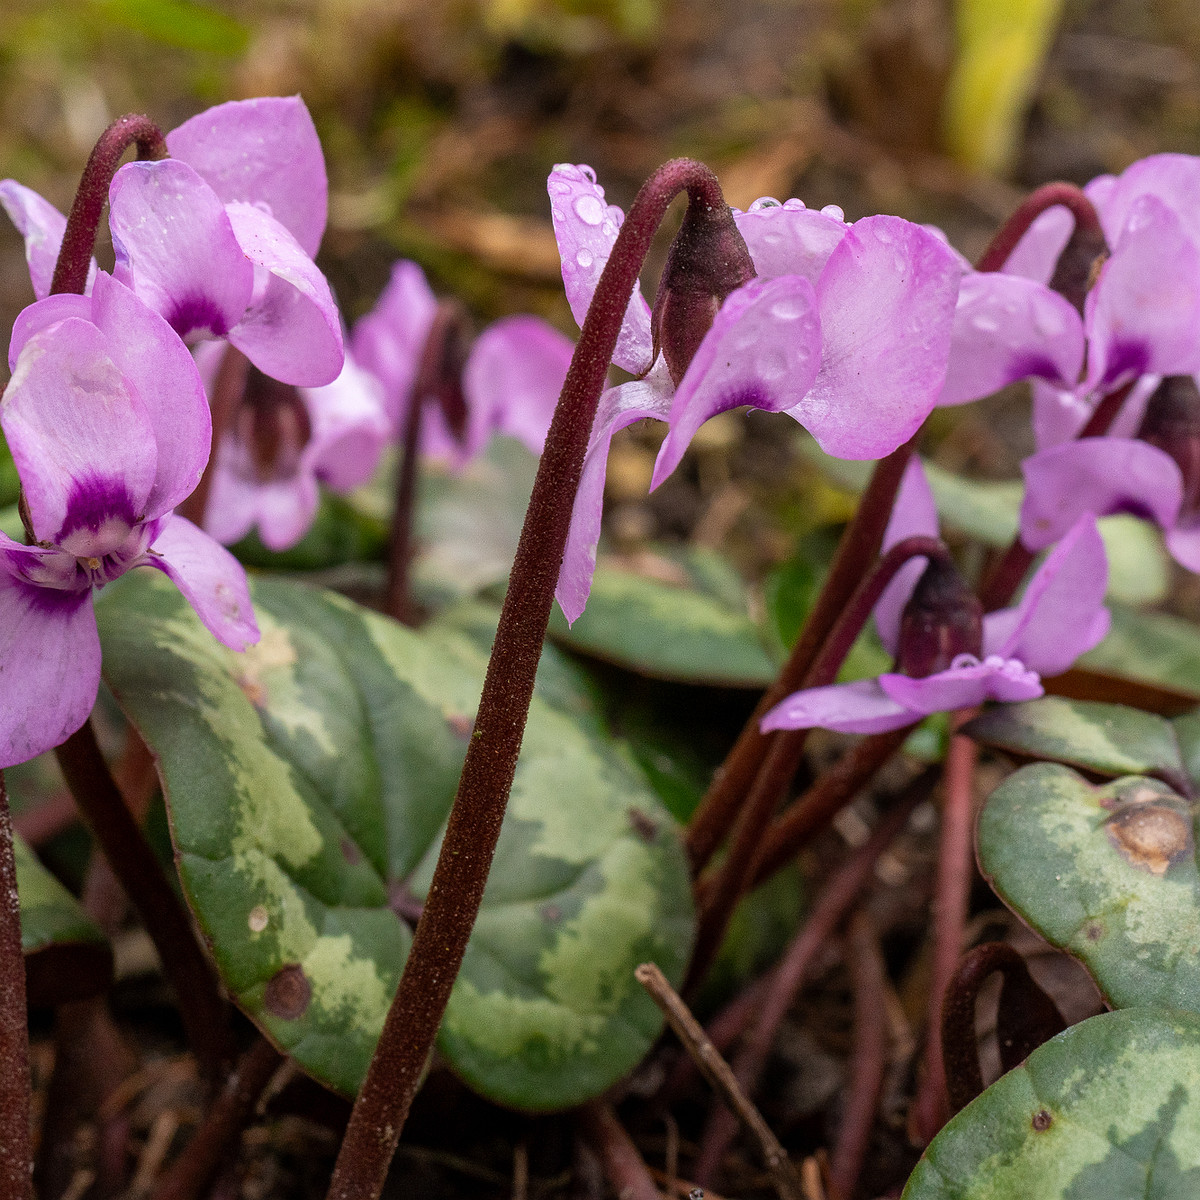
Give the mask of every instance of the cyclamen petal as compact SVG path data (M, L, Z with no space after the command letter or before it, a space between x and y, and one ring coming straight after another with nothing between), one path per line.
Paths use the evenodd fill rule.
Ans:
M911 724L920 719L920 715L886 694L875 679L809 689L792 694L768 712L762 720L760 727L762 731L819 727L845 733L870 734L885 732Z
M882 544L884 552L899 542L914 536L938 536L939 526L936 504L920 460L914 456L906 467ZM894 658L897 653L901 615L928 562L926 557L916 557L903 564L884 590L874 610L875 623L883 645Z
M390 435L390 426L383 408L382 387L374 377L347 357L343 370L334 382L322 388L302 390L301 395L307 406L313 426L311 442L308 448L316 476L336 491L348 491L365 483L373 474Z
M1015 702L1037 698L1043 694L1039 676L1017 660L990 655L982 661L962 664L920 679L897 674L886 674L879 677L879 686L886 695L918 716L976 706L989 699L1007 702Z
M1188 238L1200 245L1200 214L1196 210L1196 197L1200 192L1200 159L1191 155L1168 153L1149 156L1134 163L1119 177L1103 176L1089 184L1086 190L1098 210L1109 244L1114 245L1119 241L1129 222L1133 208L1142 196L1152 196L1168 206L1182 222Z
M39 300L49 295L55 268L66 226L66 219L55 207L34 191L13 180L0 180L0 203L24 240L26 259L35 296ZM85 291L89 293L95 277L96 265L93 258Z
M1022 277L1047 286L1054 273L1059 256L1069 240L1075 226L1074 217L1064 205L1055 205L1039 214L1019 241L1002 268L1005 275Z
M824 212L808 209L795 200L782 204L758 201L746 212L734 212L734 220L745 241L758 275L764 279L785 275L801 275L815 286L833 251L841 241L849 228L844 221Z
M549 177L547 187L550 198L552 221L560 255L565 292L577 325L582 326L602 271L610 256L624 215L618 206L606 204L604 189L598 185L590 167L558 163ZM632 374L642 374L651 365L652 341L650 325L650 307L636 286L628 305L612 361Z

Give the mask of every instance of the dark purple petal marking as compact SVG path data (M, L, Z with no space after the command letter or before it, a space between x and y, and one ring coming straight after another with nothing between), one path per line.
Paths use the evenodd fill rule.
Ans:
M206 331L217 337L224 337L229 330L220 308L209 297L202 295L192 295L179 299L169 313L164 314L168 322L178 335L182 338L195 331Z
M62 526L53 540L60 543L72 534L82 530L98 533L108 522L121 521L130 529L138 523L139 515L135 511L125 483L120 477L91 474L76 478L66 505L66 512Z

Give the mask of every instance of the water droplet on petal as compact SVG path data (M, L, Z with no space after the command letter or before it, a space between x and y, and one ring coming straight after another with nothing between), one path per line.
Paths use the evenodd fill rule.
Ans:
M994 333L999 329L1000 325L999 321L990 313L982 312L975 315L972 319L971 323L975 330L982 333Z
M761 211L762 209L771 208L782 207L781 202L772 197L766 196L754 200L750 206L749 211L752 212Z
M783 235L781 231L777 230L769 230L762 235L765 243L772 246L781 244L783 240Z
M577 198L574 205L575 212L581 221L589 225L598 226L603 222L605 215L604 205L595 195L584 195Z
M786 355L781 349L772 348L763 352L759 357L757 364L757 371L761 378L768 383L778 381L788 372L788 360Z
M594 257L591 251L585 248L580 248L576 254L576 262L579 267L584 270L588 269L593 265Z
M778 320L787 321L795 320L803 316L808 310L809 306L801 296L786 296L775 301L770 308L771 315Z
M821 214L844 222L845 218L844 210L839 206L835 204L831 204L823 207L821 210Z

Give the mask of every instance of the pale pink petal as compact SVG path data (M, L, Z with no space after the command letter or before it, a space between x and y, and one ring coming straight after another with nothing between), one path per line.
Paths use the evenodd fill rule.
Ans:
M0 405L0 421L19 472L37 540L59 543L81 535L88 544L72 548L75 553L100 556L115 548L142 517L156 477L157 449L147 409L109 356L105 337L95 325L72 317L27 340Z
M228 339L264 373L284 383L305 387L318 387L331 383L341 371L344 355L340 314L324 276L283 225L252 205L232 203L226 209L239 245L256 270L255 296L243 317L228 332Z
M1061 205L1055 205L1039 214L1019 241L1001 269L1007 275L1019 276L1046 285L1052 278L1060 255L1074 230L1075 222L1070 210Z
M801 275L815 286L830 256L849 228L844 221L824 212L808 209L793 200L783 205L759 201L746 212L734 212L734 220L747 245L757 274L765 278L787 275Z
M1191 240L1200 243L1200 214L1196 207L1196 198L1200 193L1200 159L1190 155L1169 153L1149 156L1134 163L1118 178L1106 177L1108 183L1102 191L1098 186L1100 180L1089 184L1087 190L1100 213L1109 244L1115 246L1121 239L1138 200L1147 194L1160 200L1178 216Z
M992 394L1013 381L1035 376L1073 386L1084 362L1085 337L1081 318L1067 300L1042 285L1018 276L999 273L973 273L962 279L955 315L948 371L938 405L955 405Z
M821 367L812 390L791 414L811 431L824 452L849 459L878 458L890 453L915 433L934 405L944 383L961 270L958 259L943 242L925 230L898 218L879 216L857 221L833 252L816 288L823 341Z
M55 207L35 192L13 180L2 180L0 184L0 203L24 239L26 259L35 296L40 300L49 295L54 271L65 231L66 219ZM86 291L90 292L96 269L94 259L90 267Z
M900 728L918 721L921 715L886 695L875 679L799 691L786 698L765 715L760 725L762 731L819 727L846 733L873 734Z
M313 122L300 96L258 98L221 104L196 115L166 135L170 155L191 165L225 203L240 201L266 205L270 213L289 230L310 258L316 254L325 227L327 206L327 181L323 153Z
M211 483L203 520L204 531L223 545L230 545L239 541L251 531L258 519L261 485L247 475L248 457L245 447L227 434L215 452Z
M914 456L906 467L881 548L886 551L899 542L914 536L938 537L939 525L935 501L920 460ZM883 645L893 657L897 652L901 615L929 559L922 556L909 561L902 566L885 589L874 610L875 623Z
M920 679L897 674L886 674L879 677L879 686L888 697L920 716L976 706L989 699L1010 702L1034 699L1044 693L1037 674L1029 670L1018 660L989 657L982 662L956 666Z
M32 336L63 320L73 317L91 322L93 309L90 297L69 293L65 293L45 297L29 305L19 313L14 323L10 343L8 360L10 372L14 370L20 351Z
M1200 250L1186 233L1178 216L1157 198L1144 194L1133 203L1121 238L1087 298L1085 321L1089 337L1088 381L1091 386L1125 377L1126 373L1189 374L1200 371Z
M1180 470L1170 455L1146 442L1113 438L1087 438L1041 451L1024 460L1021 468L1027 485L1021 511L1021 540L1029 550L1041 550L1065 535L1081 515L1103 516L1123 512L1146 517L1166 529L1173 527L1181 505L1182 487Z
M675 469L699 427L714 415L744 405L774 412L794 413L815 379L820 361L821 331L813 288L802 276L790 275L769 279L754 279L729 295L719 309L712 326L703 339L676 390L670 413L670 432L660 448L651 485L654 489Z
M303 456L311 465L311 470L327 485L338 491L348 491L366 482L372 475L390 435L390 424L384 411L382 387L374 376L357 365L348 355L343 369L337 380L323 388L302 390L301 395L310 416L313 434Z
M425 344L437 312L437 302L420 267L415 263L402 259L393 266L390 280L374 309L356 324L352 339L352 352L357 362L378 377L383 385L387 412L394 428L398 428L403 415L407 410Z
M254 288L254 270L239 245L225 208L211 188L186 163L170 160L128 163L117 171L110 188L110 223L116 260L115 276L165 319L182 338L194 333L222 337L242 318Z
M1194 523L1176 527L1166 531L1165 540L1168 551L1180 565L1193 572L1200 573L1200 524Z
M172 514L165 518L144 562L163 571L176 585L205 625L221 643L235 650L242 650L258 641L260 635L253 611L244 569L231 554L210 537L184 518Z
M556 597L569 623L573 623L583 611L590 591L600 533L607 459L612 437L619 431L645 417L667 421L671 400L671 383L664 363L660 361L646 378L609 389L601 396L574 504L563 561L556 589Z
M620 207L606 203L603 189L597 183L590 167L559 163L554 168L547 182L554 231L559 249L565 292L577 325L582 326L603 269L608 260L624 217ZM629 302L612 361L632 374L641 374L649 368L652 349L649 306L636 286Z

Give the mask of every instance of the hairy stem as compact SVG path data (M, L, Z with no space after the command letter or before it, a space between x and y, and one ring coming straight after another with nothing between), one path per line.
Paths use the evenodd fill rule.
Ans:
M726 837L776 735L762 733L758 726L763 715L782 699L803 686L814 661L863 576L877 556L903 474L915 447L915 438L877 463L853 519L844 531L838 549L816 601L780 675L763 696L713 780L688 826L686 844L694 874L702 869Z
M703 165L682 158L662 166L640 190L621 228L586 317L546 441L513 566L463 772L431 884L405 968L343 1141L329 1190L330 1200L374 1200L379 1194L474 925L507 804L591 428L628 302L655 231L673 197L686 188L690 203L712 206L724 204L715 176Z
M138 160L158 160L168 156L165 139L159 127L147 117L131 114L117 119L101 134L86 164L68 219L50 290L51 294L84 293L91 263L96 236L104 206L108 199L109 186L124 154L131 145L136 145Z
M1068 208L1075 218L1076 228L1104 238L1098 213L1088 196L1076 185L1064 182L1053 182L1042 186L1030 194L1002 225L978 261L976 269L982 272L998 271L1004 266L1018 243L1038 216L1052 207L1061 206Z
M414 549L415 498L420 465L420 446L424 398L414 387L405 417L401 448L401 457L397 469L394 505L389 537L388 568L385 598L385 611L404 625L416 626L418 614L410 593L409 572ZM422 374L419 370L416 382L420 382Z
M0 770L0 1200L32 1200L31 1083L29 1069L25 977L12 825L3 774Z

